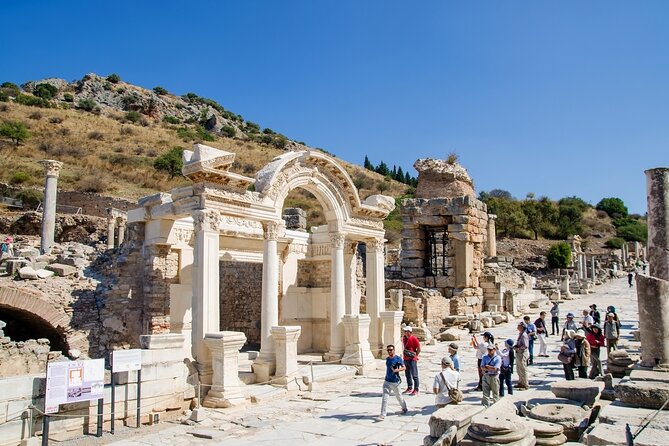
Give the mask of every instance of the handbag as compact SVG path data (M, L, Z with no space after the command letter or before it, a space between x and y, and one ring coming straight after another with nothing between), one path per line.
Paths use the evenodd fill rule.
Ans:
M568 365L572 363L574 358L574 353L566 353L561 351L558 355L558 360L564 364Z
M446 387L448 392L449 398L450 398L452 403L455 404L459 404L463 399L463 393L457 388L449 386L442 373L439 374L439 375L442 381Z
M404 355L405 356L409 358L413 358L416 356L416 352L412 351L408 349L404 349L403 353Z

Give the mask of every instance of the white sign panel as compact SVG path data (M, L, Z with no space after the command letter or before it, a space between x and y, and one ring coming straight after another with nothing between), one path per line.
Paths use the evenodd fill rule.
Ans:
M92 360L49 362L47 369L45 404L45 413L53 413L57 412L60 404L94 400L102 398L104 387L104 358Z
M133 349L129 350L116 350L112 352L112 372L124 372L137 370L141 370L141 349Z

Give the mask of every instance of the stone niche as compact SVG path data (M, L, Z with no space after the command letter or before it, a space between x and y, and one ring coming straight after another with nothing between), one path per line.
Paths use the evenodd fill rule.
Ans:
M443 160L422 159L413 164L419 173L416 198L403 200L401 210L403 224L400 263L402 279L420 287L436 289L446 298L458 298L457 313L463 312L463 305L470 311L477 312L482 310L482 290L479 280L482 273L487 241L488 215L486 205L475 197L473 183L466 170L457 163Z
M220 261L220 322L221 330L238 331L244 333L247 339L246 344L248 348L259 349L260 343L261 299L263 263L235 261Z

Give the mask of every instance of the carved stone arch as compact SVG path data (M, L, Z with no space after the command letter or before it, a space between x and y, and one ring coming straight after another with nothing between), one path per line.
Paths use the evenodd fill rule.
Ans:
M349 220L355 210L361 207L361 202L356 188L347 172L332 158L319 152L309 151L287 152L279 156L258 172L255 185L264 202L281 212L285 198L291 190L300 187L305 189L314 194L326 212L335 217L327 218L331 224L333 219L340 225Z
M4 310L26 316L42 324L56 335L66 349L69 345L69 341L66 334L70 322L69 318L64 312L59 310L48 302L42 299L40 293L31 291L5 287L0 287L0 310Z

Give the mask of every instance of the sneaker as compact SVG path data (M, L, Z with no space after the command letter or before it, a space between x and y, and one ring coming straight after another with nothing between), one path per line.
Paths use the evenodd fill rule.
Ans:
M402 409L402 414L404 415L408 413L408 408L404 407L406 408Z
M473 391L482 391L482 387L480 386L478 386L474 388Z
M406 394L411 394L413 391L413 389L409 388L406 389L406 390L401 393Z
M420 392L416 389L415 389L410 393L408 394L410 395L416 395Z

